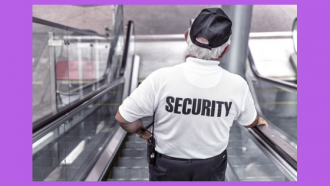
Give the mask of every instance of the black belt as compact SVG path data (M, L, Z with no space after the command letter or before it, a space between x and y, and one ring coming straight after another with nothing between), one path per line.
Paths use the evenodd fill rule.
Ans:
M167 159L174 160L184 161L193 160L205 160L217 157L221 155L222 153L216 156L210 158L204 159L188 159L178 158L172 157L162 154L158 152L157 153L159 156L160 157Z

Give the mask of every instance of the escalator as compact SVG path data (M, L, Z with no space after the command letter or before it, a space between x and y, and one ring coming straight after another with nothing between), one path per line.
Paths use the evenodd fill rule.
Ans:
M246 129L235 122L230 131L230 138L228 146L228 164L226 180L231 181L291 181L296 180L296 165L297 161L296 156L296 109L291 102L296 102L296 86L286 82L276 81L270 83L251 72L253 69L247 68L247 81L254 83L249 85L253 92L259 115L264 117L268 122L271 130L263 129ZM159 68L168 66L172 66L182 62L187 54L185 51L180 51L180 48L184 48L185 43L184 39L174 35L175 36L138 36L135 37L136 54L141 58L138 80L142 82L150 73ZM129 134L124 141L117 158L111 167L109 167L107 176L102 180L149 180L145 171L147 169L146 154L146 145L144 141L131 134ZM274 95L275 90L271 96L267 91L260 91L261 89L265 90L271 89L270 85L278 89L279 95ZM142 121L145 125L151 123L152 117L147 118L143 118ZM167 55L168 46L174 47L178 47L169 51L171 52L176 51L173 55ZM273 102L279 102L279 107L269 107L267 103L271 104ZM269 98L277 99L277 101L269 101ZM253 60L251 55L249 52L249 59ZM273 139L267 140L267 135ZM161 55L159 51L164 51ZM288 114L288 110L293 111ZM262 135L263 131L267 134ZM275 108L278 112L274 112ZM279 147L276 143L280 143ZM291 153L288 157L287 153ZM283 99L290 99L290 101ZM276 150L269 150L273 148ZM284 87L287 86L291 88Z
M160 68L184 62L187 54L185 50L185 42L183 36L134 36L134 23L129 21L125 38L125 45L122 56L115 56L119 51L107 53L108 59L116 60L121 59L120 63L114 64L108 64L105 70L106 74L101 80L94 80L93 85L89 86L91 95L87 94L66 108L66 113L57 112L57 117L44 120L42 126L33 132L33 181L72 181L76 180L95 181L149 181L149 174L146 156L146 146L145 141L139 138L134 134L129 134L120 128L114 117L119 106L126 97L153 71ZM261 76L253 65L252 57L249 53L246 77L252 94L254 98L259 115L265 118L270 124L269 128L258 127L251 129L247 129L235 122L231 127L228 148L228 162L226 176L227 181L297 181L296 126L296 112L288 112L295 108L290 103L296 101L296 86L276 80L269 80ZM122 17L118 16L116 24L123 30ZM152 117L146 117L141 120L146 125L152 122ZM120 39L111 42L111 47L119 45ZM59 91L57 101L64 97ZM69 94L68 99L73 99L73 94Z

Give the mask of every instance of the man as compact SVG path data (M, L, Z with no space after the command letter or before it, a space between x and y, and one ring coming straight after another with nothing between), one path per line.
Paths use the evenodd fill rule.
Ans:
M189 180L198 181L215 180L224 181L227 162L227 154L226 149L229 139L229 131L234 119L246 127L252 127L256 125L267 124L262 118L258 117L248 85L244 79L219 67L219 60L230 50L231 21L221 9L216 8L203 9L194 22L190 29L185 32L185 36L190 54L185 63L166 68L162 68L150 74L141 84L123 103L118 110L116 119L124 130L133 133L146 140L150 137L149 133L142 130L144 126L139 119L143 117L155 115L154 134L156 145L156 164L149 164L150 181L166 180L170 181Z

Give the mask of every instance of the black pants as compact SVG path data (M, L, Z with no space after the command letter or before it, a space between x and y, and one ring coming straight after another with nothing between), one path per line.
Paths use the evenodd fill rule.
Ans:
M156 158L156 162L154 165L150 164L149 167L149 180L152 181L225 181L225 174L227 163L227 152L225 149L220 155L207 159L202 159L180 160L176 160L168 159L164 157L157 154Z

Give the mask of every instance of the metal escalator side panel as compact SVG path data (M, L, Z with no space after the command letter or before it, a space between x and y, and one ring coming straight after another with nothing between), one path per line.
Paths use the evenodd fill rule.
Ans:
M118 150L120 146L119 144L121 144L126 135L126 131L125 131L120 127L119 127L116 132L113 138L113 140L111 140L105 148L104 152L102 154L95 164L93 168L88 175L85 180L86 181L98 181L101 174L101 177L105 177L102 174L110 161L111 163L114 157L115 159L115 154Z
M125 50L122 63L121 69L124 72L123 77L125 80L123 93L123 97L122 102L132 91L132 89L136 88L137 84L138 70L139 62L139 57L134 54L134 25L132 21L130 21L127 30ZM106 179L109 172L113 174L112 167L117 160L117 157L124 142L125 136L127 136L127 132L120 128L121 129L117 129L124 132L116 132L119 134L110 143L107 147L103 152L99 159L92 169L86 180L93 181L101 181ZM109 152L113 152L110 155Z

